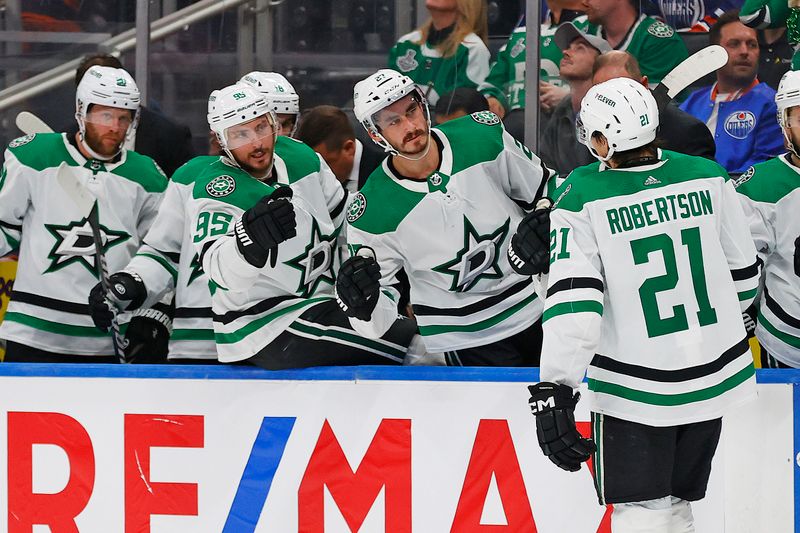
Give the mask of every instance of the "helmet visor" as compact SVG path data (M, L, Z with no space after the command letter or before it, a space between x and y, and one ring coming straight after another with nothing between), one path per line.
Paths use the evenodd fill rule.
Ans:
M94 108L85 115L85 121L99 126L110 127L117 126L119 129L126 130L130 127L133 121L133 112L127 109L106 107L99 109Z
M267 113L247 122L231 126L225 129L224 134L225 142L228 149L233 150L247 145L263 143L268 139L274 139L279 127L274 122L271 114Z

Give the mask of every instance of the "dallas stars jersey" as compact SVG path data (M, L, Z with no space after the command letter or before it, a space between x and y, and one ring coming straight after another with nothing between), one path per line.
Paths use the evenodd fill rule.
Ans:
M272 267L269 262L261 269L252 266L240 255L232 232L235 222L263 197L272 193L274 187L255 179L241 169L229 166L220 160L207 167L195 180L192 198L188 205L187 216L192 229L192 243L210 280L213 323L219 360L225 362L242 360L253 356L272 341L308 308L333 297L335 244L343 214L346 196L343 189L330 170L315 152L305 145L289 138L279 137L276 149L275 167L281 183L292 187L294 195L291 201L296 213L297 235L279 245L276 267Z
M653 86L660 82L664 76L682 61L688 57L688 51L683 41L673 28L663 22L641 14L624 40L615 47L616 50L627 51L637 58L642 74L648 76L648 83ZM590 24L586 32L605 38L601 27Z
M489 71L490 54L484 42L474 33L468 34L451 57L443 58L439 50L421 42L421 32L417 30L401 37L389 52L388 66L410 77L422 90L431 106L435 105L441 95L451 91L458 87L466 87L475 88L484 81Z
M664 151L656 164L600 172L598 163L575 169L557 192L556 206L551 215L551 262L543 322L544 335L540 379L578 387L586 369L593 411L653 426L671 426L716 418L755 395L754 371L741 313L755 297L759 275L756 253L739 200L724 170L711 160Z
M506 133L495 113L481 112L445 123L431 131L441 144L441 164L426 180L418 181L395 176L386 160L376 169L348 207L348 243L354 250L363 245L372 248L380 265L382 291L370 322L350 318L351 325L364 336L378 338L387 330L397 315L395 282L398 269L404 268L409 278L411 301L426 349L435 352L480 346L507 338L527 328L539 318L542 306L536 295L530 277L519 276L511 269L506 256L509 240L524 215L541 193L547 172L536 156Z
M69 197L56 178L60 164L67 165L85 187L99 199L99 218L106 257L110 273L123 268L138 248L155 215L167 182L166 178L151 159L131 151L123 151L119 162L109 163L86 159L68 141L65 134L36 134L16 139L9 144L0 181L0 256L19 246L19 266L10 305L0 328L0 337L50 352L84 355L114 355L111 336L95 327L90 316L87 301L88 294L99 278L94 256L95 247L87 217Z
M800 367L800 317L800 280L794 266L795 256L798 252L795 243L800 233L800 220L797 215L800 204L800 170L790 162L789 153L749 168L735 183L745 212L750 222L750 230L761 260L764 264L764 288L759 303L759 313L755 332L760 344L772 355L782 362L793 367Z
M480 93L497 98L508 111L525 107L525 85L526 27L522 26L514 29L507 42L498 50L497 58L484 82L479 87ZM554 35L559 25L550 23L541 25L540 45L539 49L540 57L540 80L552 83L559 86L564 84L559 75L559 68L562 52L555 42ZM588 21L585 15L571 21L582 31L588 26Z

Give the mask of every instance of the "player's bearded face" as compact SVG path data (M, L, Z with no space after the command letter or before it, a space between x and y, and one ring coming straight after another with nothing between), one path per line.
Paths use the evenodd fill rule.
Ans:
M800 148L800 106L795 106L787 109L786 124L786 130L787 134L796 148Z
M429 129L425 106L421 103L415 95L408 95L380 111L375 118L375 122L384 138L400 153L411 155L419 154L426 149L429 141Z
M257 175L265 173L272 165L275 139L275 126L269 119L267 114L248 122L230 127L225 132L227 146L236 160L243 169L252 174Z
M84 139L91 149L102 156L114 156L120 149L133 119L132 111L123 109L99 105L93 105L85 118L85 134Z

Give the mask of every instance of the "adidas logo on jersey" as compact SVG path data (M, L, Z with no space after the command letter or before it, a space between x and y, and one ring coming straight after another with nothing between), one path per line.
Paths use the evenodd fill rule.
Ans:
M646 186L654 185L659 184L662 182L656 178L652 176L648 176L648 178L644 181L643 185Z

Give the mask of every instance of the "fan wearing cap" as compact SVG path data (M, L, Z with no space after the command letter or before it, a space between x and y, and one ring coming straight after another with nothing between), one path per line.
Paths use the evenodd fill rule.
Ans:
M231 363L241 361L270 369L353 364L402 364L417 327L413 320L397 320L382 339L364 339L349 327L347 317L336 303L333 292L337 238L344 213L346 194L338 181L319 155L302 142L278 135L279 123L265 96L248 84L238 83L216 91L210 99L208 121L225 155L195 173L186 219L192 245L211 288L210 304L219 361Z
M124 142L138 120L139 90L127 71L106 66L91 66L79 83L76 92L76 114L79 130L76 134L32 134L11 141L4 155L5 160L0 179L0 256L19 249L19 266L10 305L0 328L0 337L8 340L5 361L51 362L117 362L110 333L98 331L94 326L85 301L91 289L98 283L99 269L95 257L95 246L87 216L70 198L58 178L61 173L69 175L96 198L103 251L110 271L124 267L139 247L157 212L168 180L152 159L124 148Z
M549 172L534 154L506 133L498 116L488 111L477 112L431 128L427 101L410 78L398 72L384 68L356 84L354 91L354 113L376 144L391 155L372 174L347 209L347 240L352 250L371 248L374 259L354 257L343 263L336 285L337 296L354 329L369 337L380 337L397 314L397 273L404 268L410 283L410 300L428 352L444 352L449 365L521 366L538 363L540 303L530 277L512 271L507 258L508 237L539 198ZM364 278L376 283L362 284Z
M764 267L764 284L758 303L757 324L754 332L761 346L761 367L782 367L800 368L800 330L796 317L800 316L800 223L797 215L800 205L798 185L800 170L800 71L789 71L782 77L775 99L778 111L778 122L782 131L787 152L775 158L752 166L734 182L749 220L751 232Z
M551 247L543 323L544 335L539 383L530 387L529 405L536 419L537 439L544 454L559 468L576 472L591 457L599 504L613 504L611 527L615 533L662 533L694 531L691 503L704 497L724 417L755 397L755 374L741 313L753 300L759 280L759 264L744 212L726 170L709 159L662 151L653 144L660 118L654 97L640 82L617 77L592 87L581 102L581 139L599 161L575 170L554 193L555 204L550 214ZM591 440L577 432L574 412L584 374L588 379L588 398L592 425Z
M575 133L575 123L580 107L580 102L592 84L592 68L595 61L600 55L611 51L611 47L604 39L584 32L570 22L560 25L553 38L563 54L559 65L561 77L569 83L570 91L555 108L542 134L540 146L540 156L547 166L556 170L561 178L565 177L568 173L579 166L591 163L593 159L584 146L579 143Z

